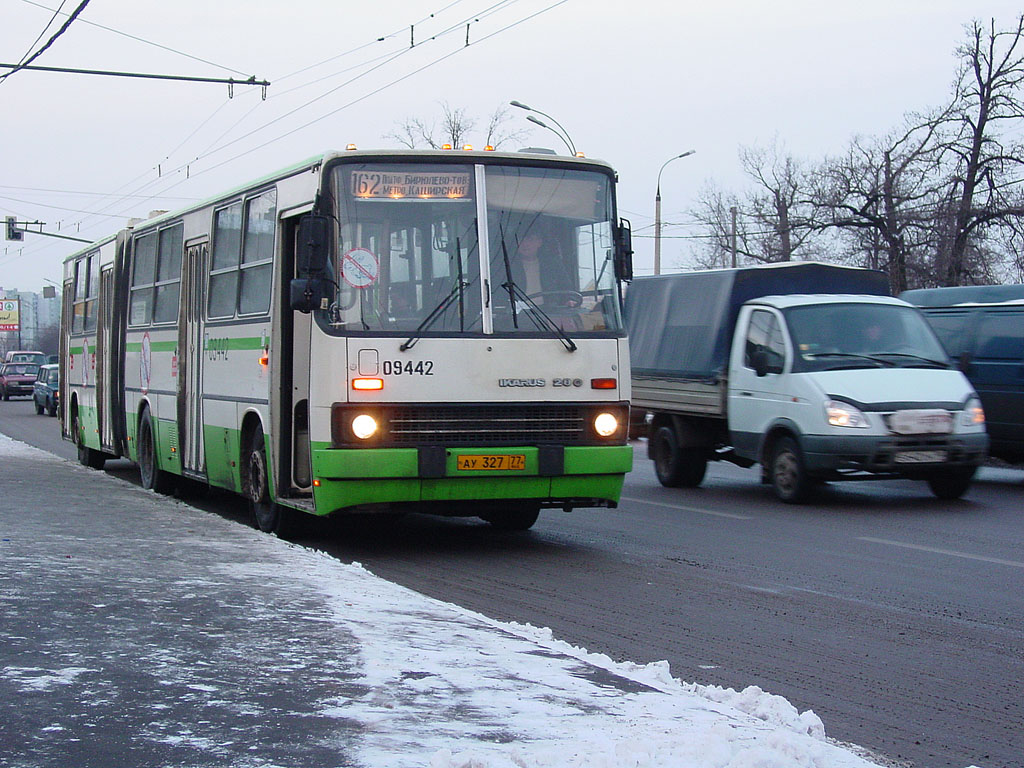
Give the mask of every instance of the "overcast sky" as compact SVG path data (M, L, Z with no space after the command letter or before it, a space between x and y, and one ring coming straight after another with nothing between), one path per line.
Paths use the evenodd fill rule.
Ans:
M222 78L255 76L272 82L264 102L259 88L236 86L231 100L225 85L20 71L0 82L0 214L46 222L45 230L94 240L114 232L130 218L200 200L328 149L397 147L387 136L405 118L437 119L441 100L482 118L514 98L553 115L587 156L605 159L619 170L619 213L633 222L639 274L652 271L654 196L658 170L667 159L692 148L697 152L666 167L662 175L664 268L676 267L700 230L684 223L700 189L708 179L725 188L740 188L738 147L780 142L793 154L813 159L841 151L855 134L880 135L896 127L904 113L940 104L948 97L965 24L977 17L1007 28L1022 9L1010 0L862 0L857 4L799 0L721 0L716 3L589 0L414 0L361 4L323 0L218 0L91 0L76 21L33 63L38 65ZM0 63L13 64L45 43L82 0L68 0L50 28L59 0L0 0ZM39 290L47 280L60 282L62 260L77 244L28 234L23 243L0 242L0 287ZM556 136L525 121L527 113L513 109L514 126L533 129L522 144L562 148Z

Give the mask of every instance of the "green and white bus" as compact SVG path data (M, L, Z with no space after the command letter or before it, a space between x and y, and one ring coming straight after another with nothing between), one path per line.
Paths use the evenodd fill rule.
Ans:
M76 442L82 463L97 468L113 457L137 462L144 487L167 493L181 477L244 494L260 529L277 532L296 510L312 513L420 511L482 518L503 529L528 529L542 508L615 507L633 455L628 444L629 356L621 315L620 283L631 278L630 227L615 214L615 171L604 162L534 153L351 150L324 154L182 211L157 215L72 254L64 264L61 403L64 438Z

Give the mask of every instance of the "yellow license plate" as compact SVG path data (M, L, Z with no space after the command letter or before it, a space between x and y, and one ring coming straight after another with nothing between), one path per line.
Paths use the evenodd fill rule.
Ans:
M525 454L503 454L501 455L457 455L457 469L463 471L523 470L525 469Z

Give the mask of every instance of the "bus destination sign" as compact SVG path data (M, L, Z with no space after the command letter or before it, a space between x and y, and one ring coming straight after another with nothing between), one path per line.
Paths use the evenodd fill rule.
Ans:
M470 176L469 172L447 172L437 171L425 173L354 170L351 174L351 193L354 197L362 199L464 199L469 196Z

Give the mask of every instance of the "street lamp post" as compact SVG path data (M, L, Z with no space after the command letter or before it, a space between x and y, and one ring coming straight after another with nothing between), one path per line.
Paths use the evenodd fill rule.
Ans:
M577 151L573 141L567 132L561 124L551 116L537 109L531 107L517 100L509 101L510 105L530 112L534 112L550 120L559 130L553 128L544 122L532 115L528 116L527 120L551 131L559 137L573 156L577 156Z
M668 164L677 159L686 157L695 153L695 150L689 150L667 160L660 168L657 178L657 183L655 203L655 234L654 257L654 275L660 274L661 262L660 256L661 248L661 234L662 230L660 180L662 172Z

